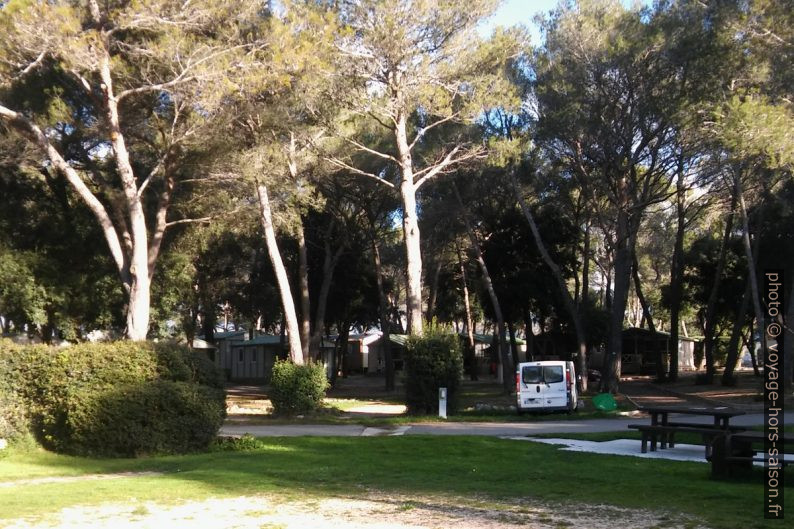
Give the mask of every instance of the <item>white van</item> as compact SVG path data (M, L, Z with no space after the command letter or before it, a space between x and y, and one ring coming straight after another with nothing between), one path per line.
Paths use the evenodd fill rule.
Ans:
M569 361L537 361L533 362L518 363L516 375L516 386L517 410L519 414L526 411L566 411L570 412L576 409L578 405L574 364Z

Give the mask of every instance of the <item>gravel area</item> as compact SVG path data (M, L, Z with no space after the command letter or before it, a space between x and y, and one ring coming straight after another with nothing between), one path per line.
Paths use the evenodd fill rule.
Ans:
M65 509L54 515L36 520L24 519L0 522L0 526L9 529L52 528L68 529L88 527L103 529L132 529L162 527L177 529L187 528L292 529L319 528L348 529L378 529L454 527L458 529L491 529L504 528L557 529L566 528L613 529L617 527L650 528L662 525L666 528L697 527L688 520L655 512L620 509L614 507L573 505L553 506L530 502L493 504L474 499L467 505L460 505L446 499L413 498L390 495L386 496L372 493L364 498L327 498L285 502L277 498L264 496L212 499L167 505L132 501L126 504L108 504L97 506L79 506Z

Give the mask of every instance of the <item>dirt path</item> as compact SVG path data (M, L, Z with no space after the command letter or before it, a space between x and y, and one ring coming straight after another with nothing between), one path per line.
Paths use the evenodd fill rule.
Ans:
M573 528L610 529L617 527L647 528L663 526L667 528L696 527L690 520L655 512L621 509L604 506L574 506L553 506L530 502L493 504L475 500L464 506L453 503L446 499L413 498L402 496L370 494L365 499L340 497L287 502L273 497L244 497L187 502L175 505L162 505L151 502L133 502L125 505L113 504L91 507L76 507L65 509L55 515L36 521L21 519L0 524L7 529L53 528L68 529L85 527L123 529L166 527L174 529L204 527L210 528L277 529L331 528L336 529L381 529L454 527L458 529L495 529L499 528L550 529Z
M0 488L6 488L25 485L34 485L50 483L67 483L80 481L103 480L124 478L137 477L149 477L162 475L162 472L121 472L110 474L91 474L75 476L57 476L17 480L0 482Z

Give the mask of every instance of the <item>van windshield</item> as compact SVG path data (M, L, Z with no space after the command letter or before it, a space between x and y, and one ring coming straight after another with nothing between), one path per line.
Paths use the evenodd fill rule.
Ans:
M522 380L524 384L536 384L545 383L549 384L562 382L564 377L563 372L563 367L558 365L554 365L552 366L525 366L522 370Z

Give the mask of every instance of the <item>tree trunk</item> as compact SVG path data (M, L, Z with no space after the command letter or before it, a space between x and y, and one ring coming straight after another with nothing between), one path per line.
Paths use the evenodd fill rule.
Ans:
M335 387L337 381L338 373L338 357L336 349L336 344L334 344L334 349L331 355L330 364L330 371L329 384L331 388Z
M549 254L540 233L531 211L521 195L520 190L514 176L511 173L511 181L517 200L524 215L529 224L536 245L545 263L552 272L563 298L566 309L573 323L578 347L577 361L577 370L581 376L578 379L579 391L583 392L587 390L587 362L586 358L587 350L585 330L580 313L569 291L565 280L559 267Z
M324 248L325 252L323 266L323 277L317 300L314 327L311 337L311 343L310 350L312 356L319 354L322 341L322 335L325 324L325 320L328 298L332 284L333 276L336 266L343 251L343 247L339 247L332 255L330 240L330 229L324 242Z
M729 343L727 356L722 378L722 385L729 386L734 385L734 372L739 356L739 347L743 326L746 321L746 317L750 293L750 280L748 279L745 290L742 296L734 321Z
M123 137L119 126L117 109L111 83L105 87L104 97L108 105L106 115L111 133L114 156L123 185L125 204L132 228L130 253L125 254L119 235L107 210L78 174L57 151L39 127L20 114L0 105L0 118L43 151L54 168L64 175L74 190L91 211L101 228L112 257L119 273L127 297L126 336L133 340L144 340L148 331L150 312L150 288L148 238L143 210ZM110 82L108 60L104 60L101 68L103 81Z
M754 348L755 343L752 337L754 330L754 318L750 318L748 322L749 328L747 334L742 333L742 341L744 346L750 355L751 363L755 377L760 377L761 375L758 364L756 352Z
M723 236L721 243L720 252L711 291L708 300L706 310L706 322L704 332L704 353L706 364L706 374L708 383L711 383L715 372L714 359L714 337L716 321L716 307L728 246L732 231L733 225L734 211L736 207L738 191L738 186L734 191L731 201L731 205Z
M582 283L581 306L587 307L589 302L589 279L590 247L590 222L588 221L585 226L584 242L582 260L583 261L582 268Z
M638 221L630 218L628 212L624 209L619 209L617 217L616 242L614 252L614 290L610 313L610 321L608 347L604 360L604 367L602 375L602 390L614 393L618 391L621 372L622 350L622 336L623 324L628 298L632 264ZM633 215L639 215L635 211Z
M346 362L348 343L349 331L351 323L348 319L342 323L337 340L335 355L336 353L338 356L338 363L341 367L343 378L347 376L348 368Z
M476 355L474 335L474 325L472 317L467 280L466 271L461 250L460 245L456 243L459 265L461 276L466 317L467 342L468 346L467 349L470 380L474 381L478 380L478 372L476 360Z
M379 317L382 334L381 338L385 365L385 387L386 391L391 391L395 389L395 383L394 364L392 355L390 335L390 320L388 316L387 298L385 292L382 271L382 265L377 241L373 237L372 241L373 255L379 299Z
M670 298L670 314L671 318L670 329L670 341L671 345L670 354L669 379L674 383L678 378L678 364L679 324L682 295L684 262L684 252L683 248L685 225L685 194L684 171L679 162L676 186L676 201L677 227L671 266L671 271L669 288Z
M740 174L736 174L736 192L739 201L743 230L742 240L748 265L748 275L752 296L754 313L759 331L759 339L762 347L762 351L766 354L766 350L765 317L760 296L757 276L756 271L756 262L754 254L758 252L753 250L750 239L749 232L749 224L746 206L741 185Z
M150 311L150 290L148 234L143 206L120 123L117 102L113 89L113 82L110 69L110 51L106 42L105 49L100 59L99 72L102 82L103 98L106 109L106 118L110 131L110 135L116 166L122 185L132 235L132 249L129 259L130 290L127 313L127 337L132 340L145 340L148 330Z
M319 345L315 344L313 338L310 334L310 302L308 278L308 258L303 223L303 219L299 217L297 225L298 258L298 283L300 296L300 336L303 358L311 358L319 352ZM312 346L316 346L315 350L310 348L310 340Z
M513 367L509 357L509 353L507 349L505 322L501 308L486 264L483 257L479 243L466 214L462 200L454 183L453 188L458 201L461 216L463 220L477 260L483 275L483 283L491 301L497 321L500 357L502 365L502 382L505 393L509 394L513 388L512 377Z
M515 333L515 329L514 325L510 319L506 322L510 340L510 347L514 363L518 364L520 361L519 353Z
M650 331L655 335L656 330L650 308L644 296L638 270L638 261L635 253L633 260L632 273L636 293L642 308L643 318L647 323ZM664 364L664 351L657 345L655 353L655 362L656 378L658 382L664 382L666 379L666 370Z
M400 111L394 130L399 158L399 164L401 175L400 191L403 208L403 221L404 241L406 253L406 297L408 330L409 334L421 335L423 330L422 309L422 262L415 187L411 152L407 139L407 116Z
M293 362L300 365L304 363L304 359L300 336L300 328L297 317L292 294L287 275L279 250L276 239L267 189L264 184L256 182L256 190L260 205L260 220L263 227L268 254L275 272L283 309L285 322L288 336L290 357Z
M438 255L433 272L433 280L432 282L428 300L426 316L428 321L432 321L435 315L435 308L438 291L440 274L442 266L442 262L441 255Z
M524 312L525 328L526 345L527 349L526 352L527 361L531 361L534 360L534 331L530 311L526 308Z

